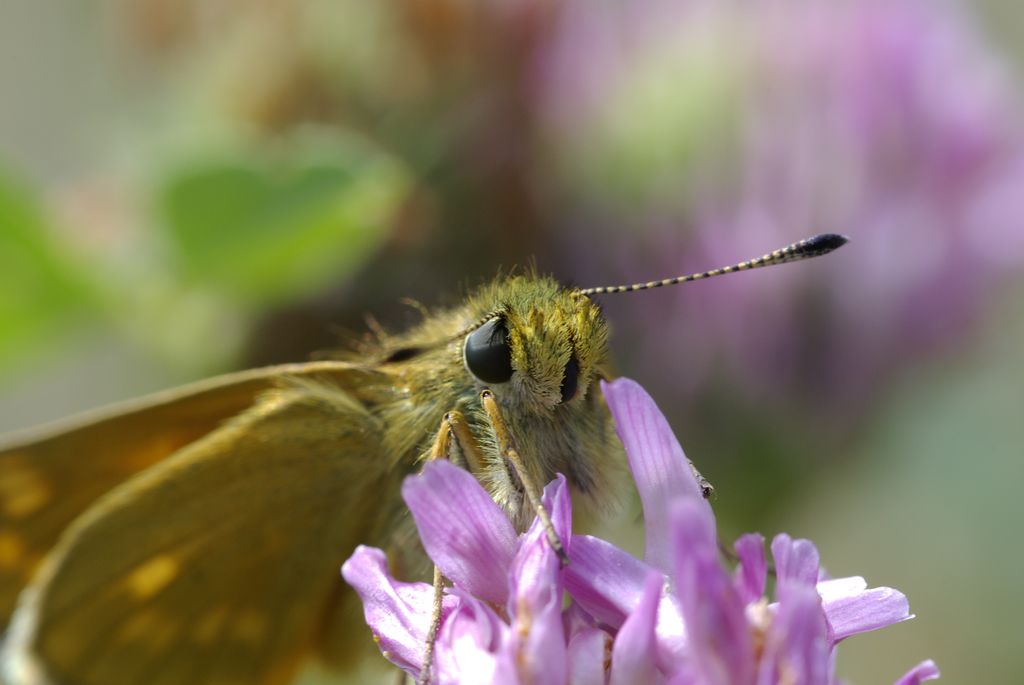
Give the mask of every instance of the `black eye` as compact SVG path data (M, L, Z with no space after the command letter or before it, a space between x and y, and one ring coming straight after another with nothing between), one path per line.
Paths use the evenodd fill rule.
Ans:
M464 345L464 358L467 369L479 380L486 383L502 383L510 380L513 372L511 362L511 353L508 342L508 332L502 319L492 319L468 335Z
M565 368L563 380L561 387L561 396L562 402L567 402L576 394L579 372L579 364L575 353L573 353Z

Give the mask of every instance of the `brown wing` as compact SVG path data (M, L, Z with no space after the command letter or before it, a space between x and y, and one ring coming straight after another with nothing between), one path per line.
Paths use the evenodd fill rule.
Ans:
M251 407L258 394L272 388L283 376L304 377L327 375L343 386L360 380L362 372L340 361L284 365L226 375L77 417L68 421L0 439L0 630L6 624L18 595L63 530L97 498L127 478L155 464L182 447L211 432L224 421Z
M357 542L379 540L375 513L389 497L396 497L399 477L377 453L381 429L353 397L332 384L299 383L264 395L254 408L113 489L77 518L60 540L19 602L1 662L9 685L90 685L274 684L286 682L315 640L340 587L339 566Z

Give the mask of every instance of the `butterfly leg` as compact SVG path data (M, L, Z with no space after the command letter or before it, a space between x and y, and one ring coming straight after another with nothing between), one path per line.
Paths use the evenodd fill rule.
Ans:
M452 410L445 415L434 441L429 457L430 460L441 458L448 460L476 475L480 474L482 467L482 459L474 437L470 431L466 419L460 411ZM459 450L453 450L453 441Z
M417 680L417 685L427 685L430 681L435 643L440 626L443 598L443 591L446 581L439 568L435 565L433 569L433 597L430 627L428 631L422 665L419 678Z
M443 419L430 451L429 460L447 459L476 475L480 473L482 460L474 438L462 413L454 410L447 413ZM445 578L438 567L434 566L433 575L433 599L430 625L427 636L422 668L417 683L423 685L429 682L433 658L434 647L440 625Z
M703 476L692 461L687 456L687 461L697 481L704 499L710 499L714 493L715 489L713 485Z
M511 464L523 486L527 499L541 521L549 542L563 565L568 564L569 560L561 541L554 529L549 514L542 504L540 489L528 472L515 446L511 433L501 415L496 399L490 390L485 389L480 394L482 405L496 433L499 449L504 458Z

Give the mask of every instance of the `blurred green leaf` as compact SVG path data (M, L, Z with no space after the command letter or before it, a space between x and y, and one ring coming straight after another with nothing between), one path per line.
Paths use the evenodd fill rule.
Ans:
M401 167L390 158L365 146L334 143L328 146L295 145L281 153L253 159L227 159L197 164L174 175L160 190L158 210L177 247L181 273L187 284L214 287L233 300L252 305L267 305L306 294L339 279L359 265L383 240L388 221L408 184Z
M71 318L91 301L88 289L73 264L54 239L42 210L30 190L0 172L0 371L12 366L37 350L58 343L64 337L58 334L67 327Z

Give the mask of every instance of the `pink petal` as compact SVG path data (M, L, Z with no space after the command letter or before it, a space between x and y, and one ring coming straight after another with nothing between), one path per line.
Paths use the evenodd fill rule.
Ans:
M547 532L538 516L521 540L512 562L510 596L507 609L511 617L524 608L534 615L553 602L559 605L559 617L561 612L561 564L547 537ZM556 533L563 544L569 544L571 529L571 511L568 505L569 497L565 479L561 474L545 489L543 504L551 514L551 520Z
M562 614L562 591L560 579L560 562L547 537L546 531L538 518L524 536L512 564L510 596L508 610L512 626L510 647L521 679L535 685L564 685L567 675L567 650ZM571 527L567 490L564 477L560 476L545 491L544 505L552 515L552 521L560 538L568 542L568 533Z
M771 547L778 580L782 584L792 582L812 586L818 581L820 562L820 556L814 544L808 540L802 539L793 540L789 535L783 533L778 535L773 539Z
M428 555L447 577L457 586L466 589L471 595L499 604L504 604L508 597L508 571L517 546L516 532L506 515L490 497L473 475L445 461L438 460L426 464L421 474L406 478L401 492L411 512Z
M570 564L562 570L565 588L578 604L596 620L614 630L619 628L640 602L646 580L654 569L606 541L589 536L574 536L570 556ZM673 595L663 593L659 604L657 628L659 666L668 671L671 664L678 664L686 655L686 637L678 600Z
M683 558L689 559L706 557L716 559L718 554L717 540L714 520L704 515L704 502L690 499L681 499L674 504L672 511L671 533L676 564Z
M754 681L753 646L745 612L745 606L729 576L718 562L716 548L708 540L709 535L707 519L702 509L703 501L685 499L674 504L671 522L671 534L674 544L676 591L681 602L686 631L694 666L701 676L700 682L710 685L741 685Z
M667 683L667 685L703 685L703 683L697 675L689 667L684 667L672 674Z
M664 580L660 573L651 572L646 580L640 601L635 609L625 621L617 635L613 646L610 685L630 685L642 683L653 683L659 678L656 666L656 644L655 631L658 607Z
M382 550L360 545L342 566L341 573L347 583L353 587L363 603L365 620L370 627L384 656L394 664L414 675L419 675L430 623L434 589L428 583L407 583L394 580L388 573L386 556ZM442 617L448 615L457 603L455 597L445 597Z
M819 594L826 605L832 601L858 594L867 589L867 581L862 577L856 576L832 579L820 580L816 586Z
M813 587L799 584L790 584L780 589L782 597L768 633L758 675L758 685L774 685L781 682L790 685L816 685L828 682L830 671L830 647L828 639L828 629L819 596Z
M736 570L735 581L739 593L744 602L749 604L760 599L764 594L767 575L767 566L764 545L764 537L755 533L742 535L735 543L734 549L739 560L739 564Z
M489 606L461 591L458 606L444 622L438 635L433 671L433 680L441 685L517 685L518 681L514 661L508 648L508 628Z
M643 585L652 568L609 542L592 536L574 536L570 553L570 562L563 571L563 579L566 589L579 605L596 619L614 629L618 629L640 601Z
M923 681L937 679L940 677L940 672L936 664L931 660L927 660L918 664L896 681L893 685L918 685Z
M576 601L572 601L563 613L563 622L565 627L565 631L571 640L575 634L590 628L597 627L597 620L585 610Z
M557 474L556 479L545 487L542 498L542 503L550 515L553 527L563 545L571 545L572 517L571 499L566 484L566 478L561 474ZM538 521L533 524L538 526Z
M607 675L605 669L605 661L611 646L611 637L605 632L596 628L586 628L575 634L570 640L568 647L568 659L569 671L567 681L569 685L604 685L607 681Z
M645 560L665 573L669 572L670 560L669 545L667 535L670 502L680 497L691 498L702 503L708 517L713 519L710 508L704 500L698 483L681 447L667 421L654 402L639 384L629 379L621 378L610 383L602 382L602 388L619 436L625 448L629 463L642 503L646 528Z
M906 596L894 589L886 587L879 587L866 590L850 596L834 598L823 602L824 610L834 635L832 641L837 642L852 635L885 627L912 618Z

